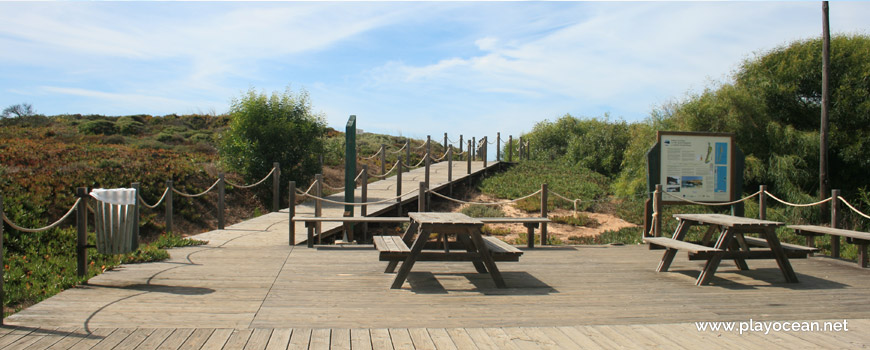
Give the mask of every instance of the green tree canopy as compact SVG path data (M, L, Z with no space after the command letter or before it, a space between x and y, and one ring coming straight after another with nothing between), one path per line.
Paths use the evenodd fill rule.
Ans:
M325 130L324 118L312 112L308 94L304 90L296 94L288 88L284 93L273 92L270 96L250 89L243 97L232 100L230 111L230 121L227 130L221 135L219 147L221 160L225 167L241 174L249 181L258 180L271 170L273 162L280 162L282 186L292 179L300 183L306 183L318 170L318 158L323 146L321 137Z
M669 103L655 111L637 133L646 137L632 137L623 166L623 172L632 171L631 175L623 173L616 185L622 195L646 190L633 178L642 175L637 172L646 159L639 156L654 143L654 130L732 132L736 134L737 143L747 156L746 189L765 183L774 191L794 200L805 200L818 196L819 136L821 105L821 38L795 42L745 60L734 74L733 81L709 88L680 102ZM831 40L830 115L829 161L832 187L854 192L867 185L867 171L870 167L870 37L855 35L837 35Z

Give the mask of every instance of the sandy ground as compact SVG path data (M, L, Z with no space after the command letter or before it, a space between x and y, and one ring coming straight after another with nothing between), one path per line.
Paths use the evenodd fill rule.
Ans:
M637 226L610 214L587 212L582 213L598 221L599 225L593 228L554 223L548 224L548 233L550 237L556 237L567 243L569 237L580 236L596 236L606 231L617 230L626 227L633 227ZM502 230L511 230L509 234L501 238L508 242L513 242L518 238L520 233L526 233L526 228L519 224L491 224L487 227ZM438 199L434 205L434 211L460 212L467 205ZM530 217L539 216L539 213L528 213L516 208L511 204L498 205L507 217ZM463 200L470 202L496 202L503 201L480 193L476 193ZM558 209L549 212L549 217L574 215L572 210Z

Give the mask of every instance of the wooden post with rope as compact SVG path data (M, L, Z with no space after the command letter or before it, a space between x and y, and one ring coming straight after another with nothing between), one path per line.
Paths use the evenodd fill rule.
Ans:
M225 176L224 172L219 174L218 187L219 198L218 201L218 229L223 230L225 227Z
M165 201L165 227L166 233L170 233L173 232L173 197L174 193L173 180L166 180L167 192Z
M839 202L838 198L840 195L840 189L835 189L831 191L832 201L830 208L831 208L831 227L836 229L840 227L839 220ZM833 258L840 258L840 237L835 235L831 235L831 254ZM859 265L861 262L859 259Z
M295 215L296 189L296 185L295 181L289 181L289 187L288 185L289 193L288 197L289 207L288 209L289 213L289 237L288 241L290 246L295 246L296 242L295 237L295 224L292 220Z
M80 199L76 211L77 243L76 247L77 257L77 277L83 277L87 275L87 267L86 263L87 257L87 198L88 198L87 187L78 187L76 190L76 197Z
M402 197L401 199L402 191L402 168L404 167L403 160L402 156L399 154L397 162L398 169L396 178L397 184L396 188L397 202L397 216L402 217Z
M280 166L279 162L273 162L273 175L272 173L273 180L272 193L273 195L272 212L278 212L280 205L280 199L279 195L280 191Z
M368 174L367 175L368 165L362 165L361 190L361 202L366 204L367 200ZM362 227L363 241L368 237L368 223L362 223ZM363 204L360 208L360 216L363 217L367 216L367 205ZM353 235L352 228L348 233L348 237L352 239Z
M548 184L544 182L541 186L541 208L540 212L542 218L547 218L548 214ZM547 223L541 223L541 234L540 232L541 240L541 246L548 245L548 234ZM530 237L529 239L534 239L534 237Z
M513 142L512 135L509 135L508 144L508 161L509 163L513 162Z

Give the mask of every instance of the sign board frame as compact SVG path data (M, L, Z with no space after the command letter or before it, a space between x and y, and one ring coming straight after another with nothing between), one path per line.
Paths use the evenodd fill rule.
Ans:
M740 174L736 173L737 167L735 157L738 152L735 142L735 135L730 133L685 132L670 131L657 131L657 144L659 148L659 154L657 168L657 181L649 181L653 192L656 184L661 184L664 191L668 191L669 188L675 188L679 191L680 187L690 189L683 180L699 176L689 176L679 171L676 185L668 185L666 173L669 169L684 165L688 162L668 162L665 158L667 148L677 147L676 142L699 142L708 144L708 152L697 156L708 159L706 164L711 164L710 175L717 176L725 176L725 194L715 198L700 198L693 196L686 198L697 202L712 203L730 202L737 199L739 192L735 191L736 186L735 181L739 176L742 184L742 168ZM670 197L666 195L663 199L663 204L686 204L684 200L666 199ZM719 174L716 170L723 168L726 170L726 174ZM724 160L719 156L721 152L725 152ZM651 178L654 166L650 165L650 174ZM668 145L668 140L675 144ZM707 178L716 182L720 179L711 179ZM713 196L717 196L714 188ZM716 186L724 185L720 183Z

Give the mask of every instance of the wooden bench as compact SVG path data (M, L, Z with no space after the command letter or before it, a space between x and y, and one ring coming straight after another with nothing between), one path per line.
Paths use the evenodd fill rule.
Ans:
M870 233L865 232L811 225L789 225L788 227L794 230L796 234L805 236L807 241L807 245L812 247L814 244L814 237L826 234L839 237L846 237L847 243L855 244L858 248L858 264L863 268L868 267L868 244L870 244Z
M406 217L293 217L292 222L305 222L305 225L308 230L308 247L312 248L314 244L313 240L314 232L317 223L324 222L342 222L346 225L350 223L396 223L398 224L410 222L410 218ZM550 219L542 217L509 218L497 217L492 217L488 218L476 218L486 224L522 224L527 228L528 248L534 248L534 230L544 223L551 223Z
M373 242L375 247L379 252L379 261L392 261L405 259L410 253L410 247L404 242L400 236L373 236ZM515 247L508 244L495 237L482 237L494 261L510 261L514 262L518 261L523 252ZM453 246L454 250L450 252L426 250L421 253L417 261L472 261L480 256L476 253L470 253L459 249L463 247Z

